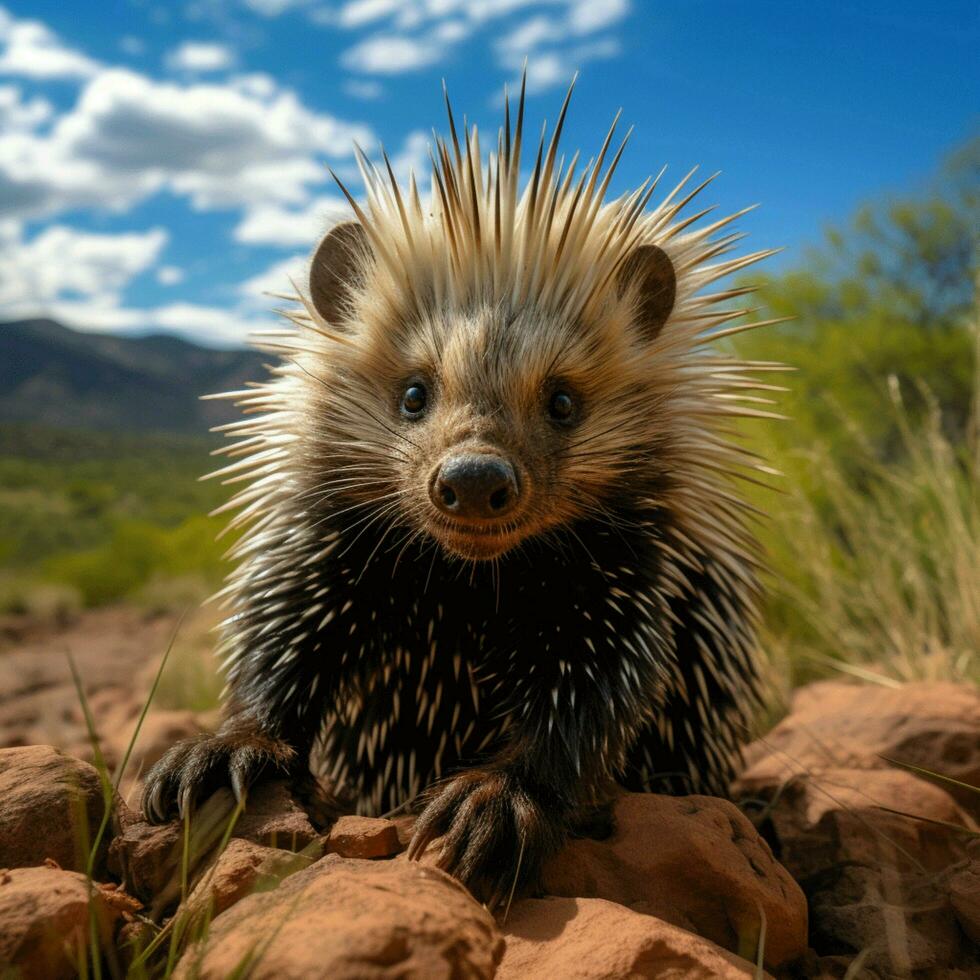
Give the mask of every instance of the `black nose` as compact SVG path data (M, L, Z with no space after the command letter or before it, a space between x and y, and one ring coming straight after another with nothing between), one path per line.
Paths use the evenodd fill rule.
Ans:
M519 490L513 466L503 458L487 454L466 454L449 458L442 464L432 484L430 495L435 506L443 512L454 517L492 519L501 518L511 511L517 502Z

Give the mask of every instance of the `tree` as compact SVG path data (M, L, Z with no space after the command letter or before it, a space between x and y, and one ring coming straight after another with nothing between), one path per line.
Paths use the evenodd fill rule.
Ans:
M783 407L795 423L776 445L807 445L818 439L833 447L846 441L845 429L857 427L884 459L896 452L899 441L892 412L883 410L891 378L896 380L913 417L933 398L938 402L946 434L955 442L961 441L969 420L975 367L974 351L980 215L980 137L965 144L949 158L924 195L864 205L843 229L829 229L821 246L809 251L804 266L762 281L759 293L766 315L794 317L791 323L745 335L736 347L744 357L784 361L798 369Z

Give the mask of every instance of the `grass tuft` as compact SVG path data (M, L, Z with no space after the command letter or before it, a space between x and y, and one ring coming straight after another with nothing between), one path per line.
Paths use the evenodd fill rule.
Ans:
M763 631L763 642L784 673L783 688L836 670L868 682L888 684L919 680L980 681L980 499L980 441L975 423L963 444L953 442L945 432L939 407L921 386L917 396L930 409L913 421L898 381L892 378L883 411L890 412L901 441L893 455L882 459L856 423L842 420L848 436L846 452L819 445L804 453L786 453L776 464L796 476L766 532L775 584ZM975 398L980 406L980 343Z

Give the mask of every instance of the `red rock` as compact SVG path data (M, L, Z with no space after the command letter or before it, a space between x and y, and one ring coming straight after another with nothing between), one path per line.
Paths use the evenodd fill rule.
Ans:
M151 825L129 813L110 849L109 869L124 881L128 890L149 904L156 914L172 905L180 897L179 880L184 847L184 824L176 819L164 825ZM304 811L293 799L286 784L281 782L260 783L249 795L245 811L239 814L230 836L265 847L274 847L289 851L298 851L311 847L321 850L318 834ZM192 816L188 864L191 882L214 859L216 847L227 832L236 805L230 789L222 788L196 808Z
M850 980L855 977L854 969L855 957L851 955L836 955L819 957L811 950L805 960L794 975L804 980ZM856 975L859 980L882 980L879 974L866 968L862 960L858 965L860 969Z
M143 904L115 883L96 883L102 901L106 907L114 912L127 916L134 916L142 910Z
M201 873L186 903L186 909L191 915L215 917L254 891L267 891L275 887L286 877L306 868L321 856L319 844L311 845L315 853L303 854L262 846L245 840L233 838L215 862Z
M128 891L146 902L154 917L180 898L180 876L185 847L184 823L176 820L164 825L151 825L127 810L118 834L112 842L109 852L108 869L122 879ZM220 789L195 810L190 823L187 845L187 868L192 881L196 871L208 862L227 831L236 804L230 790Z
M625 794L615 803L615 833L606 841L574 840L545 869L544 888L548 894L566 897L602 898L657 917L712 941L736 954L755 949L760 927L760 908L766 921L766 965L772 969L799 959L806 950L807 907L803 894L744 815L727 801L699 796L677 798L650 794Z
M954 787L888 766L882 755L965 780L973 779L980 760L980 700L974 691L948 684L911 684L895 689L826 682L803 689L794 700L794 710L774 731L751 747L752 763L735 783L735 794L758 802L756 816L784 864L799 880L810 902L810 941L819 958L862 954L862 971L884 977L909 975L952 978L960 971L980 973L980 963L959 923L944 870L966 856L972 819L954 797ZM975 802L976 794L959 793L960 803Z
M789 777L815 768L892 769L888 759L911 764L980 788L980 692L968 686L949 683L908 683L897 688L824 681L800 689L794 696L790 714L746 753L750 763L739 779L739 786L749 786L761 780L785 782ZM980 793L941 783L969 812L977 813Z
M28 980L59 980L77 976L77 966L88 954L91 903L100 945L109 943L118 911L107 906L98 887L91 886L84 875L47 866L0 870L0 972Z
M301 850L318 839L318 832L313 826L307 813L295 800L288 784L282 781L260 782L249 791L244 812L239 817L234 830L234 836L252 841L261 845L295 851Z
M965 966L970 955L937 876L901 872L892 867L869 868L858 865L842 865L831 870L811 893L811 942L818 951L864 954L863 967L885 977L929 976L944 979Z
M964 856L964 835L958 835L951 827L969 828L970 819L943 788L900 770L816 769L781 783L768 776L740 780L739 787L747 795L767 803L767 820L779 844L780 860L798 881L842 864L857 863L874 868L884 864L905 870L913 867L939 871Z
M88 764L64 755L50 746L29 746L21 748L0 749L0 867L16 868L39 865L49 858L66 870L85 870L90 844L94 839L105 811L102 783L96 769Z
M153 939L156 929L144 919L135 919L123 923L116 933L114 945L124 969L128 969L134 958L140 954Z
M491 916L456 882L439 871L413 863L361 861L330 854L307 869L290 876L274 890L248 896L213 921L207 938L198 946L188 949L179 963L176 977L225 980L247 956L253 955L249 975L252 980L303 980L313 977L329 977L333 980L371 980L394 977L445 978L491 978L503 951L503 941Z
M325 840L326 851L353 858L385 858L393 856L403 849L399 839L398 827L392 820L359 816L341 816L334 824Z
M948 887L951 904L960 926L965 934L976 943L980 944L980 861L974 860L961 870L957 871L949 880Z
M520 900L511 910L505 928L506 949L497 974L498 980L526 980L530 978L561 978L565 980L616 980L628 977L684 978L690 980L749 980L757 975L753 964L732 954L712 942L662 920L601 899L552 898Z
M163 890L174 875L174 869L179 866L182 843L182 826L178 823L156 826L139 820L124 827L111 843L108 858L108 867L111 873L122 879L128 891L149 903Z

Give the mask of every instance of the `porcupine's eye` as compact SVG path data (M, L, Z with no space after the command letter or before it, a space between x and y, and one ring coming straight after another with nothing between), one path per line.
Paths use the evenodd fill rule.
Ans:
M427 401L427 392L423 385L415 383L410 385L405 391L402 396L401 403L401 412L408 418L418 418L424 411Z
M557 391L551 397L548 408L549 414L552 419L562 422L567 422L573 415L575 408L575 404L571 395L564 391Z

